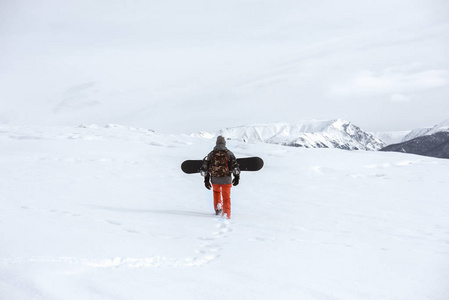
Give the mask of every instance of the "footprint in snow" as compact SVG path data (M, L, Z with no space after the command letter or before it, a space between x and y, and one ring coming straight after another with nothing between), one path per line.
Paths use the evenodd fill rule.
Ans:
M106 222L112 225L120 226L122 224L120 222L112 220L106 220Z
M223 248L223 239L229 237L229 233L233 231L230 225L230 221L225 219L219 219L219 222L214 226L218 231L213 232L211 237L199 237L198 239L204 242L200 245L200 249L195 251L201 256L186 259L186 263L192 266L196 266L208 263L220 257L219 253Z

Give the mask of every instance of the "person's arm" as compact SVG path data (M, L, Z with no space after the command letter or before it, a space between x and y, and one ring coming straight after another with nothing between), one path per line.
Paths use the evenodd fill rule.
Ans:
M205 187L209 190L211 189L210 176L209 169L210 157L210 153L203 159L203 163L201 169L201 175L204 176L204 181Z

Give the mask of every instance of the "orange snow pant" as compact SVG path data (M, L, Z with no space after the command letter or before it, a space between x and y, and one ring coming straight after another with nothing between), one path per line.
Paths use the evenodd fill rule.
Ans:
M231 190L232 184L227 184L221 185L213 184L213 188L214 208L217 209L217 204L221 204L223 210L223 214L227 214L227 217L230 218L231 214L231 198L230 200Z

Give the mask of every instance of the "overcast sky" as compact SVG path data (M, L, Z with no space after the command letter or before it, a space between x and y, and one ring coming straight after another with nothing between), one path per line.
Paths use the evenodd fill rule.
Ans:
M20 0L0 0L0 124L44 124L67 125L116 123L149 128L162 132L214 131L226 127L253 123L294 122L299 120L344 118L369 131L404 130L433 125L449 118L449 0L381 0L377 1L347 0L340 1L330 0L232 0L222 1L200 0L126 0Z

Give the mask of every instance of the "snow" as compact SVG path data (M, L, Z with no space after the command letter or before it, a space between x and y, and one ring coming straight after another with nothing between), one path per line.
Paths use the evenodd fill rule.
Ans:
M299 147L314 148L337 148L351 150L377 150L386 145L383 142L348 121L341 119L336 119L332 120L305 120L292 124L284 123L248 125L223 129L217 133L229 139L247 142L262 142Z
M419 128L412 130L409 134L404 137L403 142L414 139L415 138L426 135L431 135L435 133L445 131L449 131L449 119L446 120L432 127L426 128Z
M418 128L413 130L403 138L402 142L408 141L421 136L426 135L429 133L432 128Z
M371 134L382 141L387 145L389 145L399 143L403 141L404 139L411 131L393 131L389 132L372 132Z
M245 138L251 141L265 141L277 135L284 136L297 136L305 133L322 132L332 125L334 121L323 120L303 120L293 124L284 123L266 124L258 124L241 126L232 128L228 128L221 130L220 134L228 135L232 138L236 136Z
M436 125L432 128L428 134L433 134L437 132L448 131L449 131L449 119L446 120Z
M187 159L201 159L214 146L214 140L197 136L160 134L151 130L113 125L107 126L85 125L77 127L18 127L0 125L0 191L2 208L0 214L0 299L319 299L439 299L447 299L449 272L449 203L447 199L449 180L449 161L400 153L295 148L271 144L228 141L228 146L238 157L261 156L266 164L260 172L243 172L239 186L232 188L232 220L225 220L214 216L211 192L205 189L200 175L186 175L180 171L180 163Z

